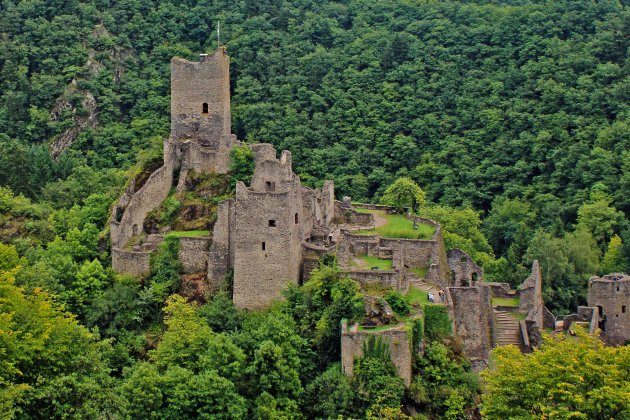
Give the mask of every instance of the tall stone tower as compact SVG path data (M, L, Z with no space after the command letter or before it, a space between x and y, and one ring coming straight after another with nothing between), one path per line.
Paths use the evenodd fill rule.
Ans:
M630 276L619 273L614 273L600 277L594 276L589 280L588 301L589 307L597 308L600 321L600 326L602 330L602 338L606 343L614 345L622 345L628 340L630 340Z
M236 142L236 138L231 132L230 92L229 73L229 58L224 48L220 48L211 55L201 54L199 62L192 62L176 57L171 60L171 134L169 142L181 161L183 167L200 172L213 172L224 173L229 170L229 151Z
M302 257L302 239L311 234L312 222L305 214L302 197L303 191L299 177L292 172L291 152L283 151L280 158L276 158L276 151L271 144L251 145L255 153L255 171L249 188L242 183L237 183L235 203L234 280L233 292L234 302L237 307L258 308L267 306L271 301L280 299L288 283L295 283L299 282Z

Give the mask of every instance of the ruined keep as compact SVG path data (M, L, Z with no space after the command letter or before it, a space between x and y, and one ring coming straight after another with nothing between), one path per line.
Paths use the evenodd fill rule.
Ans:
M216 221L207 237L188 237L181 231L179 255L185 273L196 273L204 276L211 289L216 289L232 269L234 274L233 297L236 307L261 308L281 297L281 292L289 282L298 283L302 276L304 253L311 253L328 239L334 214L334 184L329 180L320 191L302 187L299 177L292 172L291 152L283 151L280 158L271 144L249 145L254 153L255 170L250 185L237 182L235 196L218 204ZM145 230L144 223L148 213L160 207L173 187L184 193L189 172L226 174L230 168L230 152L233 147L241 144L231 132L229 77L229 58L224 48L219 48L213 55L202 54L198 63L174 57L171 61L171 134L164 142L163 166L154 171L142 184L133 179L113 209L110 225L112 248L112 266L117 272L140 276L149 274L149 256L169 232L150 232Z
M596 311L598 319L598 326L601 330L601 337L607 344L616 345L623 345L630 340L630 276L619 273L614 273L600 277L594 276L589 280L588 299L587 297L588 305Z

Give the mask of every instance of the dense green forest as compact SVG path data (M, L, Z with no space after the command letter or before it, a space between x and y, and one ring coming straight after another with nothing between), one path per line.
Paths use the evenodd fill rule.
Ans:
M415 365L417 377L406 392L382 354L366 355L352 381L339 374L339 320L357 318L358 289L329 267L311 284L287 291L287 301L264 313L240 312L230 304L229 290L199 305L177 298L180 277L175 246L167 241L152 258L152 274L142 281L115 275L110 267L107 222L111 208L127 181L161 158L162 141L169 133L170 60L174 55L190 59L217 48L216 23L221 25L220 39L231 58L232 128L241 141L268 142L293 153L294 168L307 185L317 186L333 178L338 198L349 195L356 201L380 202L388 186L401 177L409 177L423 189L425 202L418 212L443 224L447 246L463 248L481 264L488 280L522 283L534 258L542 263L546 304L557 314L567 314L584 301L590 275L630 270L630 10L620 1L391 1L347 0L91 1L0 0L0 379L0 412L10 417L137 417L184 418L192 416L245 418L352 417L397 417L402 401L433 417L475 416L481 389L456 343L445 331L434 336Z

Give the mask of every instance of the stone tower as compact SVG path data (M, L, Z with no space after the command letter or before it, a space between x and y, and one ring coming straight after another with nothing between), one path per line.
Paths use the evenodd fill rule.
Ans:
M271 144L252 145L255 152L255 171L249 188L242 183L237 183L235 203L235 219L234 302L237 307L257 308L267 306L271 301L281 298L281 293L289 282L298 283L300 276L302 241L303 237L309 235L312 222L308 225L304 223L302 189L299 177L292 172L291 152L283 151L280 158L276 159L276 151Z
M602 331L602 338L607 344L618 345L622 345L628 340L630 340L630 276L618 273L614 273L600 277L594 276L589 280L588 303L589 307L597 308L600 321L600 327Z
M229 58L224 48L220 48L211 55L201 54L199 62L192 62L176 57L171 60L171 135L169 141L181 161L183 167L200 172L212 172L225 173L229 168L229 151L236 142L236 138L231 132L229 65Z

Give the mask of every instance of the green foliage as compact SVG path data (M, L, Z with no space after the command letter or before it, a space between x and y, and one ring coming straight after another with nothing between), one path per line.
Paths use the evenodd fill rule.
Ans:
M481 411L484 418L497 419L508 417L587 418L627 418L630 414L630 386L627 379L630 374L630 347L607 347L596 337L590 336L578 327L577 338L561 335L545 336L542 346L531 354L522 354L513 346L499 347L492 352L494 368L481 373L485 383L485 392Z
M232 190L235 188L237 182L242 182L249 186L249 184L253 175L255 163L254 162L254 151L247 145L243 145L241 146L233 147L230 151L230 174L231 174L229 183Z
M416 361L417 374L413 378L409 391L410 397L416 404L427 412L439 417L456 418L468 418L479 402L480 387L477 375L469 370L465 363L453 353L451 349L439 342L433 342L426 345L423 356Z
M380 200L381 204L387 205L398 209L402 211L405 209L409 209L413 212L417 211L417 209L425 204L425 193L413 180L407 177L400 177L396 181L386 188Z
M409 314L411 309L411 306L407 299L400 292L396 291L389 291L384 297L384 298L396 314L401 316L405 316Z
M358 406L364 409L366 413L379 411L384 408L390 408L399 410L404 392L404 385L393 364L390 357L389 345L379 337L372 336L363 343L364 356L355 359L353 385L356 391Z
M449 336L452 332L452 327L450 317L449 319L447 308L442 305L426 305L423 307L424 315L424 330L426 338L431 341L440 340Z
M356 282L342 275L336 267L322 266L318 269L313 271L309 281L301 288L290 287L285 294L289 311L298 324L302 334L311 339L320 359L320 366L325 366L331 362L340 361L340 350L338 342L341 331L340 323L344 318L350 323L360 320L364 315L364 309L363 298Z
M77 322L72 315L64 312L42 291L27 292L14 285L13 273L0 271L0 329L0 347L2 354L0 365L0 404L3 408L3 415L10 417L92 417L103 411L115 414L119 403L112 391L112 383L103 355L109 343L99 342L95 336Z
M329 368L318 376L306 387L304 407L306 411L306 415L311 418L319 417L324 418L336 418L340 416L357 417L361 414L355 411L354 403L355 395L350 379L342 373L340 363L332 363Z
M607 250L602 259L601 270L603 273L624 272L630 271L630 264L627 259L623 254L623 244L621 239L618 235L614 235L610 240Z

